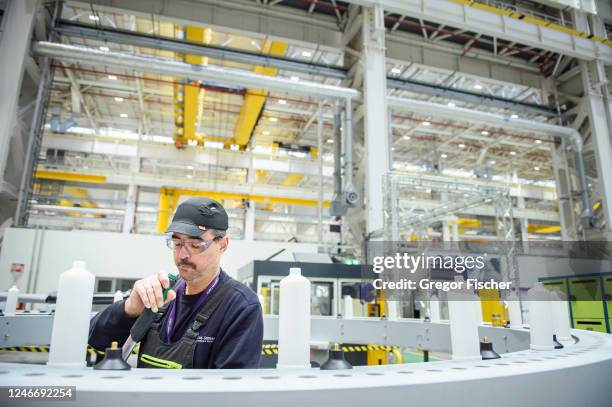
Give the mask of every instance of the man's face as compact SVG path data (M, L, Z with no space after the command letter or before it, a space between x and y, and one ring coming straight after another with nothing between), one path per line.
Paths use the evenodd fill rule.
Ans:
M195 282L200 279L206 278L210 278L215 275L219 268L221 255L225 252L228 244L228 240L227 236L215 241L202 253L198 253L191 249L190 243L212 241L213 237L212 231L207 231L198 238L191 237L187 235L179 233L173 233L172 238L179 239L184 243L180 249L173 252L175 264L177 265L181 278L187 282ZM190 250L185 246L189 246Z

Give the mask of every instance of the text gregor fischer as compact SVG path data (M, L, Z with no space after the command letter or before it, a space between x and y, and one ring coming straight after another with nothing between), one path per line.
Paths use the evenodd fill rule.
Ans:
M418 288L425 290L430 290L435 289L444 291L468 289L489 289L506 290L510 289L512 282L499 282L492 280L484 281L480 281L476 279L467 279L467 281L432 281L428 279L422 279L417 282L417 281L406 279L401 279L398 281L384 281L381 279L376 279L371 283L375 289L398 290L414 290Z

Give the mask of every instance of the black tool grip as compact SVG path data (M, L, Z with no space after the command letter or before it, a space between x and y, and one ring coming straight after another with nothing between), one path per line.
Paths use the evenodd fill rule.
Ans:
M155 318L156 313L149 308L145 308L142 314L138 318L132 327L130 331L130 336L135 344L141 341L147 333L151 326ZM169 281L169 288L168 288L162 290L164 302L166 300L168 291L177 284L178 276L170 274L168 275Z
M154 320L155 314L150 308L145 308L142 314L138 318L132 327L130 331L130 335L133 341L137 343L141 341L144 337L150 328Z

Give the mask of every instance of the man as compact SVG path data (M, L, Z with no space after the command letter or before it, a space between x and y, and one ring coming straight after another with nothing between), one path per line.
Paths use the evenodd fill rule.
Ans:
M179 205L167 232L172 234L168 237L167 244L172 251L180 276L174 290L168 291L166 305L163 299L163 289L169 288L169 278L164 272L136 281L128 299L113 304L95 316L90 325L89 344L96 349L103 350L115 340L121 344L126 340L137 317L148 307L157 313L156 321L140 344L138 367L194 368L257 368L261 353L263 334L262 310L257 295L249 288L229 277L220 267L220 260L228 246L228 216L221 204L208 198L196 197L188 199Z

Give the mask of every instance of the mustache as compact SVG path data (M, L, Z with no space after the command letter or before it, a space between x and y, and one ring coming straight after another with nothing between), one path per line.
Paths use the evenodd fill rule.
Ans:
M195 264L191 263L189 260L185 259L181 259L177 264L177 266L181 266L184 265L189 266L195 268Z

